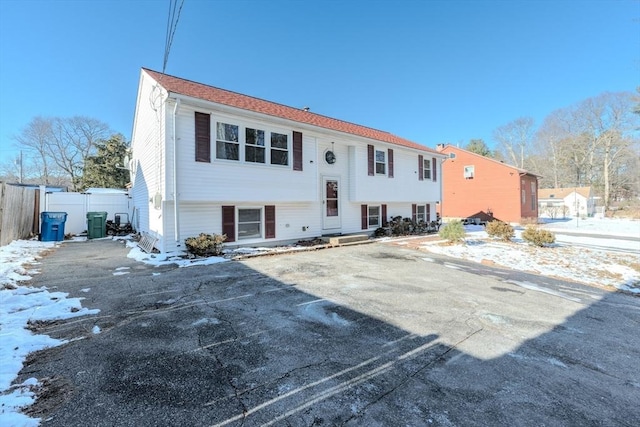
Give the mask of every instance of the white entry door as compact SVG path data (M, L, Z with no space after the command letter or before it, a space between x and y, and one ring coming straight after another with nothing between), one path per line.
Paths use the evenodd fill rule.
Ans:
M340 188L339 179L335 177L323 177L323 229L327 230L332 229L338 229L341 227L340 212L340 203L339 199L340 195Z

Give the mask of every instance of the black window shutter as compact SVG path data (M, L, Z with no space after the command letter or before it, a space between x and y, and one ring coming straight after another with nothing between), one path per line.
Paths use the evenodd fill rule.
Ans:
M205 113L195 112L195 161L200 162L210 162L211 160L210 151L211 153L210 132L211 132L210 115Z
M430 222L431 221L430 204L426 204L426 222Z
M386 204L382 204L381 209L382 222L382 226L385 227L388 225L387 216L387 206Z
M369 176L373 176L375 175L374 166L374 146L372 145L368 145L367 147L368 161L368 174Z
M227 237L226 242L235 242L235 206L222 206L222 231Z
M394 176L394 166L393 149L388 149L388 166L389 171L388 176L389 178L393 178Z
M364 230L368 229L368 207L366 204L362 204L364 205L361 205L361 229Z
M276 228L275 209L275 205L266 205L265 208L265 238L276 238Z
M432 158L432 178L434 182L437 181L437 160L436 158Z
M419 162L418 169L418 179L422 181L423 179L423 174L424 176L423 169L424 163L423 161L424 159L422 155L419 155L418 158L418 164Z
M302 139L302 133L294 131L293 134L293 171L303 171L303 162Z
M412 204L412 221L415 222L416 222L417 218L417 206L416 204Z

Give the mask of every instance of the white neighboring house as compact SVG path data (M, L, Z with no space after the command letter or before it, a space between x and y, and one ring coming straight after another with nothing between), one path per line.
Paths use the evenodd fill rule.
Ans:
M539 215L554 218L574 217L578 215L586 217L594 216L596 212L595 201L591 187L579 187L573 188L538 189Z
M385 132L321 115L179 78L142 68L134 118L130 164L135 228L157 239L153 245L162 252L184 249L184 239L202 233L227 234L226 246L275 244L310 239L320 236L372 232L394 216L412 217L428 221L436 220L436 203L441 200L441 182L440 160L445 156L432 149Z

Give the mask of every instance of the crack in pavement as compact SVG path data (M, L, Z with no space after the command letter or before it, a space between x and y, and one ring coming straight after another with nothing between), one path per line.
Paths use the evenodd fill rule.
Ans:
M478 333L479 333L485 329L481 327L468 335L464 338L453 345L426 364L408 375L402 380L394 386L367 404L356 413L345 420L341 425L344 426L352 420L360 417L371 407L381 401L401 387L406 384L416 376L428 368L437 363L445 361L446 356L452 351L457 349L457 347ZM434 342L429 343L434 345Z

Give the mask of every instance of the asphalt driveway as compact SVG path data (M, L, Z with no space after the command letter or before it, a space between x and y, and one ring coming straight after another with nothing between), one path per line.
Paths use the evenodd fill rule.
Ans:
M105 240L65 244L44 259L40 273L32 282L85 298L83 306L101 309L101 314L42 326L38 332L75 341L34 355L26 363L19 380L35 376L47 384L31 415L42 417L44 426L120 426L173 425L206 426L387 426L640 425L640 298L556 281L553 293L515 284L505 278L508 272L484 266L483 274L465 271L464 265L389 242L263 257L190 268L152 267L126 258L128 251L120 242Z

